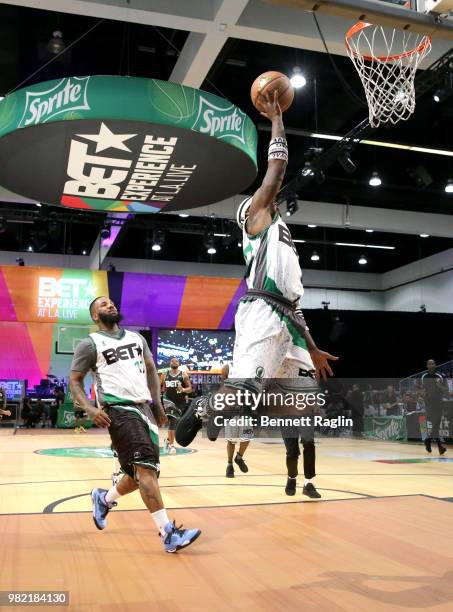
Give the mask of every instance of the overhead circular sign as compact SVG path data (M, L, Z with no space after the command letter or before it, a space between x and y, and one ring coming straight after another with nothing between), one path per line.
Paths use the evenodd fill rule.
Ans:
M0 186L34 200L70 208L147 213L188 209L213 203L239 193L252 183L257 174L256 155L257 132L253 122L240 109L221 97L182 85L153 79L105 76L86 76L44 82L10 94L0 104Z

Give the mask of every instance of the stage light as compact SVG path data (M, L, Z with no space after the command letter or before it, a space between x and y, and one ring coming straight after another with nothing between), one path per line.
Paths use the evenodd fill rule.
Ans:
M369 185L375 187L381 186L382 182L377 172L373 172L371 177L369 180Z
M111 230L110 226L106 225L104 225L104 226L101 230L100 235L103 240L108 239L111 237Z
M63 51L66 47L62 37L62 32L58 30L55 30L52 37L47 45L47 48L50 53L54 55L57 55Z
M428 234L423 233L418 235L422 238L428 238L429 236L429 234Z
M445 192L448 193L453 193L453 179L448 179L447 183L445 187Z
M164 230L155 230L153 233L153 242L151 247L152 251L157 252L161 251L163 247L165 239L165 235L163 231Z
M210 232L207 232L204 238L204 245L208 254L213 256L216 252L215 243L214 232L212 231L208 231Z
M316 262L320 260L320 257L316 251L315 250L311 256L311 261L312 261Z
M303 75L300 68L298 67L294 67L292 75L290 79L291 85L296 89L303 87L306 85L306 79Z
M352 148L348 147L338 156L338 161L343 168L348 174L353 174L356 170L356 166L350 157L351 149Z
M291 193L287 196L286 201L286 216L290 216L297 212L298 208L299 208L296 194L295 193Z
M361 255L360 260L359 258L358 262L360 265L365 265L367 264L367 260L364 255Z

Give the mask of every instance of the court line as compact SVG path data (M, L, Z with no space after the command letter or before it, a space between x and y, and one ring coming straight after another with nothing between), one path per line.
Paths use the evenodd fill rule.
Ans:
M166 510L185 510L190 509L194 510L201 509L212 510L218 508L232 508L251 507L273 505L281 505L306 503L320 503L318 499L309 501L304 499L299 500L276 502L250 503L246 504L231 504L211 506L167 506ZM321 500L321 503L357 501L365 500L370 501L376 500L412 497L424 497L438 501L448 501L453 498L444 498L432 496L426 494L418 493L403 495L375 496L366 497L359 493L351 493L359 496L354 498ZM16 516L41 515L45 512L42 511L38 512L30 512L0 513L0 519L4 516ZM91 511L85 510L75 510L71 511L65 511L56 513L48 512L46 514L62 515L69 514L91 514ZM148 512L147 508L135 509L126 510L116 509L115 512ZM89 495L91 493L86 493L73 497L81 497ZM65 500L57 500L61 503Z
M392 473L388 472L386 473L317 473L316 478L327 476L384 476L388 477L399 476L417 476L421 477L442 476L444 477L450 475L443 473L435 474L426 472L422 473ZM54 480L17 482L5 483L0 482L0 486L9 486L33 484L62 483L73 482L88 482L95 481L102 482L111 480L111 478L84 478L82 479ZM166 479L197 478L220 478L224 479L226 475L222 474L210 475L203 474L193 475L165 476L160 474L159 480ZM277 474L250 474L247 476L237 475L241 478L279 477L287 477L287 473L281 473Z
M160 487L162 489L188 487L186 488L201 487L223 486L232 487L277 487L281 489L283 485L271 484L259 484L221 483L223 484L215 483L208 483L204 484L182 485L164 485ZM51 503L43 509L43 514L52 513L55 507L60 504L73 499L86 496L92 494L90 493L79 494L61 499ZM348 494L349 495L356 495L368 498L374 498L374 496L362 493L335 489L321 488L317 487L319 491L331 491ZM263 502L265 503L247 504L243 505L263 505L277 503L291 503L289 502ZM205 506L208 507L229 507L229 505L225 506ZM239 505L231 505L231 507L236 507Z

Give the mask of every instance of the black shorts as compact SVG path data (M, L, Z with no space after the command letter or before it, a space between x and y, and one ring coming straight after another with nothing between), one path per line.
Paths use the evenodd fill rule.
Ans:
M123 471L132 478L136 480L135 466L141 466L155 470L158 475L160 470L159 457L159 441L156 422L149 404L137 404L133 406L109 406L106 411L111 421L109 431L113 447L118 455L118 460Z
M180 419L186 408L186 404L185 401L180 403L175 403L171 401L164 398L163 404L164 406L164 410L168 420L168 431L174 431Z

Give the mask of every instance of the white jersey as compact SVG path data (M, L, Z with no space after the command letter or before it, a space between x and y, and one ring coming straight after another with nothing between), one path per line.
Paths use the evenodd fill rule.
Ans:
M302 272L300 267L298 254L292 241L290 231L277 212L270 226L262 232L254 236L247 234L244 225L243 238L243 252L247 267L246 280L249 289L262 290L270 292L283 297L293 302L303 296Z
M143 338L137 333L123 329L120 338L116 338L102 332L95 332L90 334L90 338L94 342L96 349L96 368L93 373L95 384L96 397L101 405L108 404L120 404L143 403L151 400L150 392L147 385L146 368L144 360L144 351Z

